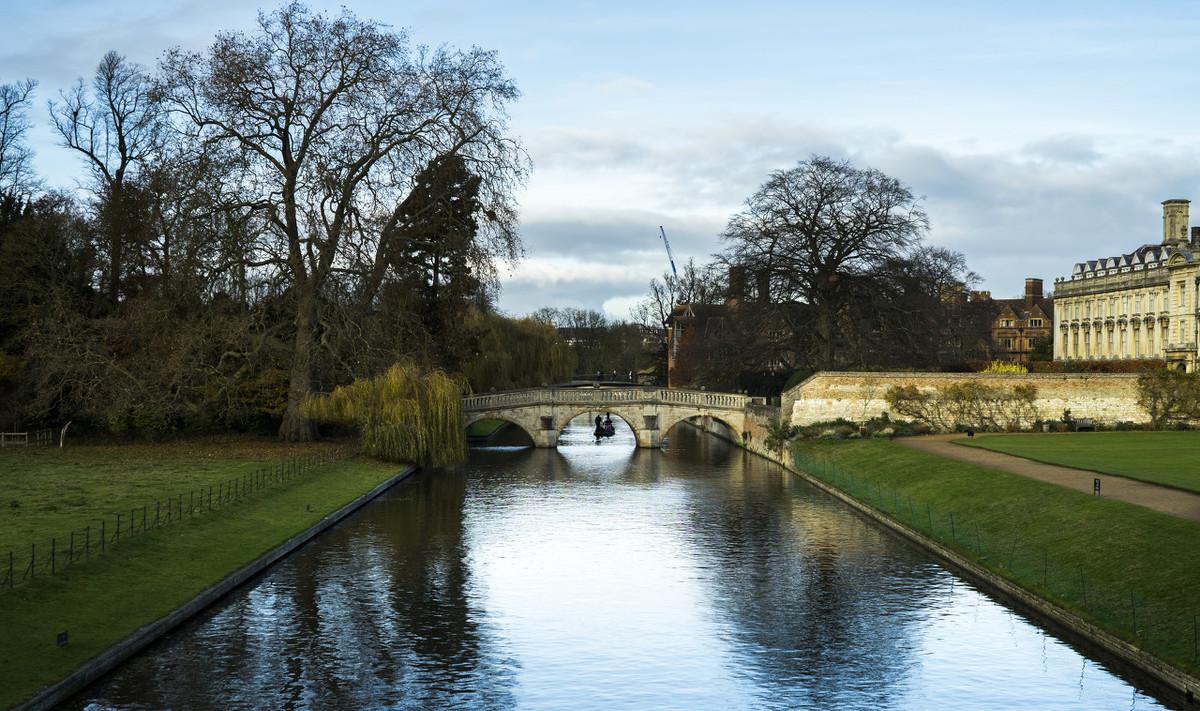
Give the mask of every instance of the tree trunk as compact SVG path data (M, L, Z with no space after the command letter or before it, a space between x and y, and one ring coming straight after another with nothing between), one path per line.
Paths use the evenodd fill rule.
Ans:
M287 404L280 430L280 438L285 441L310 441L316 438L316 426L300 413L301 405L311 392L312 382L312 359L314 344L314 329L316 321L316 298L311 285L303 282L297 285L299 294L295 322L296 329L292 363L290 372Z
M818 304L817 324L818 352L818 370L832 370L834 365L833 315L833 305L823 298Z

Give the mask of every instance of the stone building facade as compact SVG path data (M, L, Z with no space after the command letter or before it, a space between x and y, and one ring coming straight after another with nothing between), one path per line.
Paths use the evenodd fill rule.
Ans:
M1197 308L1200 303L1200 227L1192 227L1189 240L1189 200L1171 199L1163 202L1163 231L1161 244L1146 244L1127 254L1077 263L1070 276L1057 279L1055 285L1056 306L1055 311L1054 356L1056 360L1097 360L1152 359L1166 361L1170 367L1192 371L1197 368Z
M1053 299L1045 297L1043 293L1043 280L1036 278L1026 278L1023 298L993 300L995 315L991 325L990 341L993 357L998 359L1024 363L1030 360L1037 339L1053 337Z

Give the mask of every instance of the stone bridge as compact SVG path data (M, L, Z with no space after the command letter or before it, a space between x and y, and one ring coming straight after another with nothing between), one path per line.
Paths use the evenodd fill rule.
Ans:
M759 399L737 394L654 387L544 387L463 397L464 428L481 419L502 419L522 428L538 448L554 448L566 423L584 413L610 413L623 419L634 430L639 448L659 446L667 432L681 421L700 417L706 426L714 420L729 426L735 439L746 440L748 430L748 407Z

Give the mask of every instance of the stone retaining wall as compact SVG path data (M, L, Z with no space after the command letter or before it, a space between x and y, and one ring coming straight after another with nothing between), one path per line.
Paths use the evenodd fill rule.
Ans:
M858 422L887 413L894 416L884 396L890 387L911 385L929 392L951 383L974 382L1010 390L1017 385L1034 385L1037 389L1036 405L1040 419L1061 419L1064 409L1070 409L1073 418L1089 418L1108 425L1121 421L1144 422L1150 418L1137 403L1137 374L1046 374L1008 375L968 373L835 372L819 372L783 394L784 413L790 413L790 424L803 425L842 418Z

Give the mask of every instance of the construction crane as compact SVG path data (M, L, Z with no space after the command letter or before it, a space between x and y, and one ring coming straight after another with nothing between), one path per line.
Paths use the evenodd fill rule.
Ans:
M660 232L662 240L663 240L671 267L673 276L678 279L678 274L672 252L664 229L660 224Z

